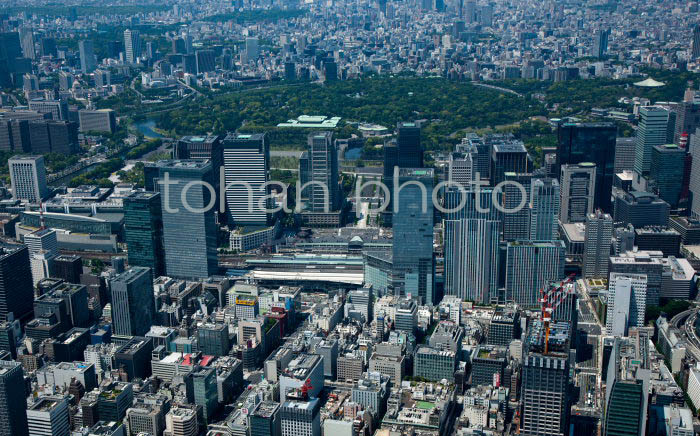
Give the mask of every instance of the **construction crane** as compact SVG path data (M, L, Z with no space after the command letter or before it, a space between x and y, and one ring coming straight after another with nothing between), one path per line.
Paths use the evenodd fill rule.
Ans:
M562 281L557 285L551 284L542 288L540 292L541 297L540 300L542 311L542 321L545 331L544 350L544 354L548 354L548 345L550 330L550 324L553 313L564 300L566 293L564 290L565 286L573 281L575 274L572 274Z

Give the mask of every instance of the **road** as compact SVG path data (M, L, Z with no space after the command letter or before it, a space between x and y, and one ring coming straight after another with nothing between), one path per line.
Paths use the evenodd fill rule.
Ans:
M497 86L484 83L476 82L472 82L471 81L472 85L491 89L507 93L518 96L519 97L523 97L523 95L513 90Z

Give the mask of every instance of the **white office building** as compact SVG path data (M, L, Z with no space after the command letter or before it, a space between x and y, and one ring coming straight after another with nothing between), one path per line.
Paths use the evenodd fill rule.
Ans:
M643 274L633 274L611 273L609 281L606 327L606 334L616 336L627 336L629 327L643 327L646 304L647 280L647 276Z
M15 199L32 203L38 203L48 196L48 190L46 178L46 171L43 156L17 156L8 160L13 195Z

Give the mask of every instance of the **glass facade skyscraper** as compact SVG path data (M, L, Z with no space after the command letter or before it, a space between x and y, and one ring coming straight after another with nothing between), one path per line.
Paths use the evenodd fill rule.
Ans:
M397 165L401 168L423 168L423 154L420 137L421 129L413 122L399 122L397 128L397 147L398 151L397 158Z
M558 233L558 220L560 205L560 189L559 184L556 179L549 178L545 179L536 179L532 181L531 190L530 225L530 240L552 240L557 239Z
M109 283L112 297L112 316L114 333L118 335L140 336L144 335L149 331L155 320L155 304L153 292L153 279L151 269L143 267L134 267L111 279Z
M514 302L526 308L539 308L539 291L551 281L559 280L564 277L565 257L565 247L563 241L558 240L554 241L517 241L508 243L507 248L506 271L506 301Z
M314 212L335 211L339 209L340 205L340 195L338 181L338 168L337 151L333 141L332 132L321 132L309 135L308 139L309 153L309 181L315 182L306 189L309 194L309 209Z
M268 224L270 219L270 213L265 210L271 208L270 201L264 200L270 190L263 185L268 181L269 155L269 144L265 134L228 134L223 141L223 159L226 188L226 200L230 223L237 225L253 225L264 226ZM265 202L265 206L260 206L261 202Z
M165 254L163 248L163 229L161 203L161 193L145 192L137 192L124 199L124 227L125 239L128 249L128 262L130 266L138 266L151 268L155 278L165 274Z
M639 113L640 119L636 133L635 162L634 170L641 175L648 175L651 167L651 162L652 148L657 145L662 145L667 143L669 118L669 111L664 108L653 106L640 107Z
M0 360L0 435L5 436L24 436L28 435L27 409L26 394L26 386L24 382L23 370L21 364L18 362L6 360Z
M614 123L565 123L559 126L557 131L558 139L557 156L555 174L561 174L561 166L565 164L577 164L587 162L593 162L596 166L596 182L594 204L594 208L600 208L607 212L611 212L611 194L613 182L617 128Z
M217 228L215 218L215 192L211 192L202 182L209 183L212 187L212 164L207 161L181 160L166 160L157 162L159 180L155 187L161 192L161 204L163 220L163 236L165 253L166 271L169 276L186 279L201 279L214 275L218 272L217 247ZM170 182L167 192L163 181L167 172ZM182 203L185 197L190 210Z
M683 187L686 154L686 150L681 148L674 144L665 144L652 147L649 179L653 180L653 184L660 198L668 203L673 208L677 208Z
M434 173L432 169L420 169L400 168L398 175L398 188L394 193L395 204L393 215L393 280L394 292L402 294L409 294L420 297L424 302L435 303L434 282L433 235L433 207L431 197Z
M29 256L29 251L26 246L20 245L0 244L0 320L7 320L10 313L14 314L14 319L26 321L31 315L33 311L34 294L32 284L33 284Z
M468 219L464 220L446 220L444 237L445 243L445 295L455 295L463 299L479 303L488 304L495 298L497 299L499 262L498 260L499 248L500 221L489 221L482 219Z

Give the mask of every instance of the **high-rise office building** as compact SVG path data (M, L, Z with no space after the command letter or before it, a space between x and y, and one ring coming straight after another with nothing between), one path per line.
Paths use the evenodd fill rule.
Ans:
M422 131L415 122L400 122L397 126L397 165L401 168L423 168L423 154L420 136Z
M163 228L161 202L161 194L152 192L136 192L123 199L124 213L124 236L128 249L128 262L130 266L137 266L151 268L155 278L165 274L165 255L163 247Z
M246 58L249 62L251 61L255 61L259 58L260 54L259 47L259 42L257 37L248 37L245 41L245 46Z
M332 132L317 132L309 135L308 139L309 155L309 181L314 183L307 188L309 195L309 210L314 212L335 211L339 209L340 205L340 194L338 182L338 166L337 151L333 141Z
M195 52L197 73L200 74L207 72L216 71L216 56L214 50L198 50Z
M527 308L539 308L539 291L551 281L561 280L564 276L565 256L565 247L562 241L517 241L508 243L506 255L506 301L513 302Z
M181 278L206 278L216 274L218 267L216 248L217 229L215 219L216 192L211 192L203 183L208 183L213 187L211 162L188 160L165 160L154 165L158 175L157 189L161 192L161 204L163 220L163 236L165 255L166 273L170 276ZM147 168L146 177L149 178L155 171ZM165 185L166 173L169 180L169 185L167 191ZM182 202L185 198L188 207Z
M197 411L197 407L190 407L178 406L173 408L166 414L165 421L167 434L173 436L197 436L198 432Z
M29 436L66 436L70 434L70 425L69 404L66 398L59 396L42 397L30 406L26 411Z
M89 40L80 40L79 43L79 51L81 66L81 70L83 74L88 74L95 70L96 66L96 60L94 50L94 46L93 41Z
M668 203L673 208L677 207L680 199L683 186L686 154L686 150L674 144L655 145L651 152L651 161L649 177L654 187L660 198Z
M635 164L634 170L641 175L648 175L651 167L652 148L655 146L667 143L669 116L669 111L665 108L654 106L644 106L639 109L640 121L636 133Z
M13 87L12 74L17 72L17 59L22 57L22 49L18 32L2 32L0 35L0 86L5 87Z
M596 165L596 181L594 203L594 208L600 208L607 212L612 211L610 198L613 184L617 128L614 123L564 123L557 128L558 139L555 174L561 174L561 166L565 164L577 164L590 161Z
M528 173L528 154L523 142L516 140L508 140L504 141L494 142L491 147L491 168L490 172L491 186L497 185L505 180L505 173Z
M535 321L530 328L523 351L524 355L522 373L521 397L522 407L521 434L529 436L560 436L568 434L568 420L570 412L569 395L569 348L570 326L567 322L554 323L546 332L541 321Z
M272 401L261 401L248 416L248 427L250 432L250 436L281 436L280 409L280 404Z
M635 274L611 273L608 283L608 292L606 326L606 334L619 337L627 336L630 327L643 327L646 307L647 281L647 276L643 274Z
M194 371L190 372L185 378L186 391L188 402L195 404L202 407L203 418L205 423L209 423L219 407L217 388L217 372L215 368L211 367L197 367Z
M445 295L455 295L463 299L485 304L491 303L493 299L497 299L499 263L499 244L500 222L481 219L468 219L464 220L445 220Z
M563 223L568 223L585 222L587 215L593 212L595 187L595 175L596 171L595 164L591 163L580 163L582 164L562 165L561 170L560 186L561 194L559 220Z
M14 198L32 203L38 203L48 196L48 190L46 178L46 172L43 156L19 156L8 159L9 169Z
M452 182L461 184L464 188L468 189L471 185L474 175L474 165L472 153L452 152L449 156L448 176L448 180Z
M22 367L20 363L12 360L0 360L0 433L4 436L28 436L26 389Z
M399 189L394 192L395 200L393 218L393 272L394 292L404 295L410 294L418 297L428 304L435 304L434 279L433 236L433 208L431 197L433 186L433 169L419 169L401 168L398 172L398 183Z
M691 54L693 59L697 59L700 58L700 24L696 24L693 28L691 46Z
M14 318L20 320L27 321L32 314L34 297L32 277L30 266L29 252L28 248L22 245L16 245L2 244L0 247L0 320L7 320L9 314L13 314Z
M301 399L292 399L284 400L280 408L281 436L321 436L320 415L320 401L316 398L307 400Z
M610 29L598 29L596 33L594 43L595 41L595 54L599 59L603 59L607 52L608 48L608 44L610 33Z
M127 63L131 64L135 64L141 56L141 43L140 34L138 30L126 29L124 32L124 39L125 59Z
M531 193L532 173L526 173L520 174L508 172L504 174L505 179L508 183L503 187L503 207L510 212L502 214L503 226L503 240L508 241L524 240L529 238L530 230L530 199Z
M78 112L79 118L79 127L81 132L96 132L113 133L117 127L115 111L111 109L100 109L98 110L81 110Z
M616 140L615 152L614 175L625 171L634 171L635 154L636 144L636 138L632 137L618 137Z
M51 119L56 121L61 120L68 120L68 105L66 101L60 100L47 100L45 99L37 98L29 101L29 109L43 114L50 114Z
M586 278L606 278L608 274L608 265L611 248L613 228L613 221L611 216L599 210L595 212L587 215L584 241L583 276Z
M553 240L558 238L558 219L560 208L560 187L558 181L552 178L538 179L533 180L531 185L530 208L530 240Z
M133 267L128 270L114 277L109 282L112 298L112 314L114 333L118 335L143 336L149 331L155 320L155 304L153 292L153 278L150 268L140 267Z
M602 436L642 436L646 434L647 416L650 389L649 382L650 371L642 366L636 352L629 355L623 350L628 347L625 343L625 338L615 337L613 342L606 370L605 408L602 423Z
M266 134L228 134L222 142L223 146L223 160L226 188L226 200L230 223L237 225L247 225L264 226L270 223L271 215L271 202L266 198L270 191L264 184L268 182L269 160L269 144ZM327 157L325 153L322 157Z

